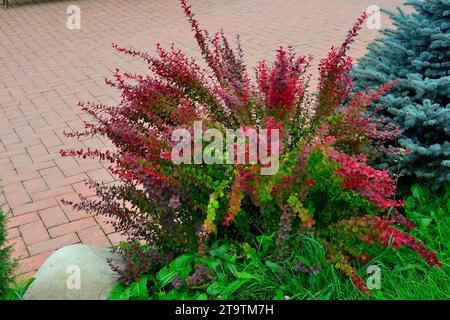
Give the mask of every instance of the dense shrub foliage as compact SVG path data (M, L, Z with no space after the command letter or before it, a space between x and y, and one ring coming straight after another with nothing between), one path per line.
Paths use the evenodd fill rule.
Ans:
M10 294L12 288L11 288L14 279L13 274L13 264L10 258L10 254L11 248L5 246L6 238L6 217L4 213L0 209L0 300L6 298L8 294Z
M399 146L410 149L411 153L400 162L400 169L394 158L388 158L391 169L395 172L399 169L403 175L427 180L438 185L445 181L450 181L450 40L450 0L432 0L422 1L414 0L406 2L416 10L408 15L401 11L390 14L396 28L383 31L385 37L370 44L368 54L360 60L354 73L356 89L376 88L381 84L395 80L399 80L387 94L379 97L374 106L385 105L377 112L388 122L393 122L403 129L398 139Z
M251 244L228 241L217 242L212 244L208 253L200 256L196 252L181 255L159 270L141 275L128 285L117 284L111 294L110 299L128 300L133 299L321 299L367 299L368 297L360 294L351 284L337 274L333 265L328 264L324 248L319 239L297 233L288 240L295 249L282 259L277 258L277 248L274 235L263 235L256 237ZM372 290L372 299L442 299L447 300L450 295L450 269L447 262L440 268L428 268L419 257L407 249L403 249L401 261L397 257L398 250L387 248L365 265L361 271L366 274L368 268L375 265L380 268L381 277L379 290ZM434 194L426 187L414 185L406 198L405 213L418 227L411 232L423 240L438 253L442 261L449 261L450 253L450 185L445 186L445 191L439 194ZM192 276L203 272L204 268L215 271L198 279L202 282L192 287ZM194 273L195 267L201 265L199 271Z
M294 272L313 273L320 272L317 262L306 263L295 254L303 250L302 243L290 239L299 235L315 237L323 244L325 260L320 263L332 266L351 278L361 292L368 292L357 270L385 247L406 247L413 250L431 266L440 265L437 256L407 232L415 226L397 210L405 203L394 199L396 184L387 172L374 169L367 162L371 155L389 151L385 144L397 135L399 128L365 116L366 109L396 83L383 84L375 90L349 95L353 87L349 73L353 63L347 52L365 19L365 13L360 17L342 45L332 49L320 63L318 92L315 96L308 93L310 57L296 55L292 48L278 48L274 63L262 61L256 69L255 82L249 75L240 45L234 50L222 31L212 35L200 27L185 0L180 1L193 30L204 60L206 69L174 47L167 50L157 44L157 58L136 50L113 46L120 52L144 59L149 65L149 73L145 76L116 72L115 79L107 82L122 91L122 101L117 107L91 103L79 105L97 121L86 124L86 131L67 134L76 137L97 134L107 137L115 144L115 150L63 150L64 156L97 157L111 162L110 169L123 183L111 185L91 181L99 200L84 199L81 203L68 203L79 209L116 218L115 227L130 237L128 243L119 249L125 254L129 266L120 272L123 283L129 283L144 272L154 272L171 263L168 267L184 265L177 279L160 273L159 286L164 286L169 278L173 286L207 287L213 292L219 276L217 265L223 257L215 255L212 243L237 242L235 255L249 254L246 243L255 243L256 236L273 235L266 249L274 252L273 264L290 259ZM214 128L223 132L227 129L267 128L271 134L276 130L280 132L282 148L279 157L279 171L273 175L260 175L266 164L174 164L171 158L173 130L181 128L192 130L193 120L203 120L203 129ZM225 292L216 292L216 297L225 296ZM206 263L211 255L217 257Z

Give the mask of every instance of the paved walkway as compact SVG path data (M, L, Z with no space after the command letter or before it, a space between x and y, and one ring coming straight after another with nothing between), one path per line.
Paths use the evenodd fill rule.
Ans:
M30 277L53 251L63 246L80 242L100 246L107 246L117 243L121 237L101 218L78 213L60 203L61 198L78 199L78 193L93 195L82 182L88 178L111 182L113 178L106 169L106 165L96 161L61 158L58 151L63 148L79 147L106 148L108 143L97 138L91 138L80 141L65 138L63 131L82 129L85 116L76 106L78 101L118 102L118 93L104 84L104 78L110 76L116 66L128 71L145 71L145 65L138 60L116 54L111 48L111 42L152 51L156 42L168 45L173 42L188 53L196 55L196 47L177 0L97 0L55 1L12 0L10 10L0 9L0 187L5 192L0 201L5 211L11 209L8 231L9 244L14 245L14 256L20 263L17 273L23 277ZM375 4L392 9L403 1L396 0L193 0L194 9L203 25L214 31L223 26L228 33L240 32L248 64L254 67L259 59L273 60L275 49L280 45L292 44L302 54L312 53L318 61L332 44L339 44L359 14L369 6ZM81 30L67 30L66 25L66 9L72 3L81 7ZM367 42L377 36L377 31L365 29L351 52L357 58L364 53ZM382 26L389 25L388 18L383 15Z

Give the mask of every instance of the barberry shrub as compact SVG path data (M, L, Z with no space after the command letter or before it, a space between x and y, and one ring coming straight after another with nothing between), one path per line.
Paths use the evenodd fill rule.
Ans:
M381 162L394 172L399 171L407 180L418 179L438 186L446 181L450 181L450 61L450 26L449 22L450 0L415 0L405 2L416 9L411 13L407 14L400 10L389 14L396 28L383 30L384 37L370 44L367 55L360 59L353 75L356 89L375 88L381 84L395 80L399 80L387 94L379 97L373 107L384 106L376 111L388 123L394 123L403 129L398 138L399 147L411 149L411 153L400 162L394 157L380 157Z
M436 256L404 230L412 225L399 213L404 202L393 199L396 184L386 171L376 170L367 164L367 157L384 150L386 142L398 135L397 127L366 116L365 111L372 102L392 87L394 83L385 84L373 91L356 94L349 99L352 83L349 74L353 63L346 53L366 18L366 13L360 17L342 45L332 49L320 63L318 93L314 96L308 93L310 57L296 55L292 48L278 48L273 64L262 60L256 69L255 82L249 75L239 43L234 49L223 32L212 34L201 28L186 0L181 0L182 7L193 30L204 60L203 66L173 47L167 50L158 45L156 57L140 51L114 46L119 52L144 59L149 65L149 73L144 76L117 72L108 84L122 91L122 102L116 106L81 102L80 107L94 118L95 122L86 124L86 131L66 134L73 137L97 134L109 138L116 147L113 151L89 150L65 150L60 152L65 156L100 158L111 162L110 170L120 179L120 184L108 185L91 181L90 186L96 189L98 200L83 199L82 203L70 203L77 209L114 218L116 229L129 237L127 248L134 247L133 255L128 257L129 267L121 273L123 282L130 282L145 269L150 270L185 252L205 252L213 241L228 238L243 242L253 241L257 235L276 233L277 255L282 258L284 253L294 249L289 245L289 236L296 233L307 233L319 237L325 245L330 262L352 278L360 290L366 292L357 268L383 247L408 247L416 251L431 267L439 263ZM175 164L171 160L172 134L175 129L184 128L191 130L194 120L203 120L203 129L214 128L225 134L226 129L258 129L277 130L281 139L278 172L272 175L261 175L261 171L267 164ZM142 253L137 249L142 242L147 243Z

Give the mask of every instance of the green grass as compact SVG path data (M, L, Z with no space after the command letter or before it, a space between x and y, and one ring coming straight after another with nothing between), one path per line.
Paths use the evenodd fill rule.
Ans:
M446 300L450 298L450 279L448 267L440 271L435 268L424 272L412 266L403 265L395 267L393 270L386 269L382 271L382 285L380 290L373 290L374 298L388 300Z
M407 217L417 226L417 230L412 233L417 238L423 241L427 247L433 250L444 265L440 268L429 268L421 259L411 252L396 253L395 260L400 262L389 268L381 264L382 268L382 289L374 292L374 297L381 299L450 299L450 185L446 184L440 193L432 193L429 188L417 185L412 186L410 194L405 197L406 203L405 209Z
M288 272L281 276L278 270L267 266L267 262L244 264L240 265L242 269L247 272L258 275L257 279L243 286L236 293L233 298L240 299L285 299L306 300L356 299L363 298L359 292L353 285L347 276L345 277L332 266L326 263L326 258L324 248L315 238L305 235L298 235L300 236L291 237L290 241L296 241L302 243L298 252L296 252L295 257L303 257L306 262L326 266L315 275L311 276L305 274L292 272L294 265L292 263L294 256L288 257L282 263Z
M381 283L380 289L371 289L372 296L361 295L351 282L349 278L344 276L331 265L327 265L315 276L306 278L290 277L282 279L268 268L255 268L251 265L241 266L246 272L258 274L258 279L247 284L240 288L233 298L240 299L273 299L280 298L318 300L363 300L367 299L386 300L405 300L412 299L416 300L441 299L450 299L450 270L447 257L438 254L445 264L442 268L430 267L413 253L402 250L401 254L390 249L386 249L386 256L382 254L361 269L361 275L365 274L367 266L375 264L380 267ZM314 249L309 252L318 261L323 261L324 257L320 255L321 247L314 238L303 237L303 243L314 243ZM386 264L382 262L387 255L387 260L397 261Z
M383 251L369 263L360 270L363 278L369 265L377 265L380 269L380 289L373 289L370 297L361 295L347 277L342 276L334 267L327 264L322 245L314 238L306 236L300 236L295 240L301 243L299 254L325 267L315 276L307 278L289 277L282 279L268 268L258 269L251 264L240 267L251 273L259 274L258 281L252 282L245 285L237 292L234 298L241 299L269 299L285 297L292 299L317 299L321 300L338 299L352 300L359 299L396 300L409 300L450 299L450 186L446 185L443 191L433 194L428 187L413 185L410 194L406 196L405 214L418 228L411 232L416 238L424 242L427 247L434 251L443 264L441 268L428 266L423 259L408 249L393 250L389 248Z
M30 278L13 285L12 287L4 297L3 300L23 300L23 298L28 288L34 280L34 278Z

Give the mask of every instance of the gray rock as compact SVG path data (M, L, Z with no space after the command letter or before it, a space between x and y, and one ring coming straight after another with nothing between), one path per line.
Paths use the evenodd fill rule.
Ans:
M36 274L35 279L28 289L24 297L25 300L106 300L113 287L117 281L117 274L113 272L107 262L108 259L112 259L114 264L123 265L123 262L119 256L111 253L110 249L98 248L80 244L76 244L62 248L53 253L44 263Z

